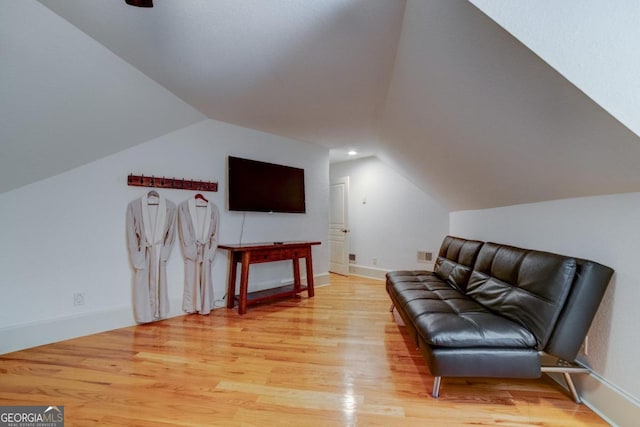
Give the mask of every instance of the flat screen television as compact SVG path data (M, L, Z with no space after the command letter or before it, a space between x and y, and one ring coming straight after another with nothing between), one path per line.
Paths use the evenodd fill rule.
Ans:
M306 213L305 194L304 169L229 156L228 161L228 202L229 210L234 211Z

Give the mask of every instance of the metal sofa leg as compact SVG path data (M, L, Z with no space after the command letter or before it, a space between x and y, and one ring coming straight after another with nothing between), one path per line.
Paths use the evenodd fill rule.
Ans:
M393 312L393 311L395 307L394 303L392 302L390 307L389 312Z
M580 373L588 374L589 370L585 367L579 364L559 359L555 366L543 365L541 367L541 372L552 373L561 373L566 383L572 398L578 404L582 403L581 399L575 387L570 374L575 373L575 374Z
M568 387L571 395L575 402L575 403L579 404L582 403L580 396L578 394L574 384L570 375L570 373L564 371L563 376Z
M434 379L432 393L432 397L437 399L439 397L439 393L441 381L441 376L435 376Z

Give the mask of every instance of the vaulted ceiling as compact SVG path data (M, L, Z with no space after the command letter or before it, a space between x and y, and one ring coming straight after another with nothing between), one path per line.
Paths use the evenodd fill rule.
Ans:
M121 1L50 0L24 1L0 0L0 191L8 191L209 118L326 146L336 154L351 148L377 155L453 211L590 195L640 191L640 138L470 2L457 0L280 0L271 3L257 0L157 0L153 9L132 8Z

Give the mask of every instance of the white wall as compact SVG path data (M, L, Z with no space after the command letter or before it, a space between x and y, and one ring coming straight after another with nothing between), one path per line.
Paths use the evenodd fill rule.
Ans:
M637 77L640 72L640 57L637 53L640 36L640 3L635 0L602 1L598 0L520 0L516 2L511 0L468 0L493 19L629 128L636 134L640 136L640 105L637 101L640 96L640 82Z
M0 106L0 192L5 192L52 176L126 149L205 119L204 115L83 32L36 1L22 1L0 0ZM124 2L119 2L121 7L131 12Z
M469 2L445 0L408 0L394 70L380 122L380 158L428 193L436 197L452 211L487 208L570 198L640 191L640 172L636 159L640 158L640 139L553 69ZM532 24L539 31L546 30L545 21L533 20ZM518 9L521 1L509 1L513 9ZM522 1L539 8L539 1ZM637 98L629 91L630 99L638 105Z
M640 321L638 306L640 298L640 193L571 199L482 210L453 212L450 216L451 224L451 234L465 237L492 241L591 259L614 268L615 273L588 335L589 341L588 356L580 356L594 371L600 385L583 379L582 390L586 400L598 400L598 386L607 386L633 403L637 415L640 407L640 343L637 339L637 327ZM620 426L627 423L619 421Z
M436 257L442 240L448 231L449 224L448 211L431 197L375 157L369 157L363 159L332 164L330 168L331 179L348 176L350 180L349 210L350 252L356 254L356 265L370 268L387 270L398 269L431 269L433 264L418 263L416 258L418 250L432 251ZM373 262L373 258L377 258L377 266Z
M221 211L219 242L238 243L243 214L225 210L226 176L226 157L232 155L304 168L306 176L307 214L270 214L248 213L245 218L243 241L320 240L323 245L314 247L314 274L327 274L328 187L329 167L327 149L211 120L206 120L70 171L0 195L0 294L0 353L62 339L133 324L131 309L131 273L125 241L125 213L128 202L146 193L148 188L126 186L126 177L129 173L219 181L219 192L205 194ZM280 283L281 279L292 276L290 261L252 266L250 281L258 288ZM177 241L168 264L169 293L173 315L180 314L183 273L181 252ZM227 261L225 252L219 252L214 263L214 295L218 300L225 295ZM193 196L195 192L159 188L160 193L176 203ZM74 292L86 293L86 305L73 307Z

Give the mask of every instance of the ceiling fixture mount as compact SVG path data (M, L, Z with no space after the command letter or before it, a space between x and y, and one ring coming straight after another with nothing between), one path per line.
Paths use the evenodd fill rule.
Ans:
M132 6L142 7L146 7L149 8L153 7L153 0L125 0L125 3Z

